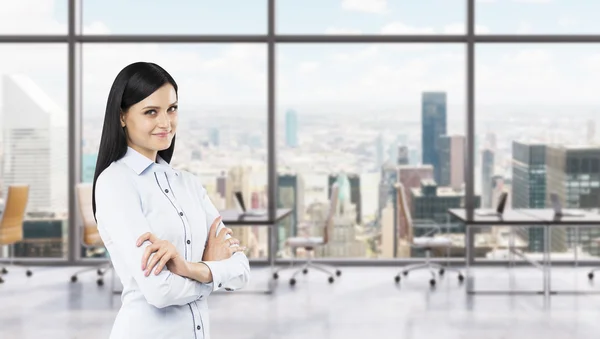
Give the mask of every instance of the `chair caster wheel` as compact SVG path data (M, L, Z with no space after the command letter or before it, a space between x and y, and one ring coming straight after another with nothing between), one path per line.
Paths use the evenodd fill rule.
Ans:
M401 279L400 275L396 275L398 276L395 276L395 282L398 283L399 283Z
M99 286L103 286L104 284L104 283L103 279L98 279L97 281L97 285Z
M442 276L444 275L445 271L442 267L439 271L439 275Z
M408 276L409 272L408 271L404 271L401 273L405 276Z
M33 276L32 275L32 271L28 270L26 272L26 276L29 277Z
M99 276L103 276L104 272L100 269L99 270L98 268L97 273Z
M333 277L329 277L328 281L330 282L328 283L333 283L334 282L334 278Z
M273 275L273 279L277 280L279 277L278 273L274 273Z
M463 282L464 280L464 276L461 274L459 274L458 277L459 282Z
M588 278L591 280L593 280L594 276L594 274L595 273L592 272L588 273Z
M306 269L303 269L302 273L303 271L303 274L307 274L308 273L308 269L304 268Z
M291 286L294 286L296 283L296 281L293 277L289 282Z
M336 276L340 277L342 273L340 270L336 270Z
M2 268L2 272L1 270L2 274L7 274L8 272L8 270L6 268Z
M71 277L71 282L73 283L77 282L77 275L76 277L75 275Z
M0 284L3 283L4 283L4 281L0 276Z
M433 279L432 278L429 282L432 288L433 287L436 285L436 281Z

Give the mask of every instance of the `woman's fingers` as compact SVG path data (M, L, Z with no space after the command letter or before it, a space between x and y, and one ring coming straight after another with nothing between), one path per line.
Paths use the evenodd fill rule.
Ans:
M159 249L161 247L157 244L153 244L145 248L144 254L142 258L142 270L145 270L147 266L150 255Z
M142 245L145 241L150 241L151 243L155 243L157 239L155 235L150 232L147 232L145 233L139 237L136 243L136 244L138 247Z
M167 249L166 248L162 248L153 256L148 265L148 267L146 270L145 275L148 276L157 263L164 257L167 251Z
M163 269L167 263L168 261L172 259L172 255L171 254L167 252L160 260L155 270L155 275L158 275Z
M227 237L226 236L231 234L234 232L229 228L226 227L222 229L218 235L218 239L219 238L223 240Z
M209 232L209 239L211 238L215 238L217 229L222 219L222 217L220 216L216 218L211 225Z
M239 245L240 243L240 241L238 239L234 238L230 238L226 240L229 245L230 246Z

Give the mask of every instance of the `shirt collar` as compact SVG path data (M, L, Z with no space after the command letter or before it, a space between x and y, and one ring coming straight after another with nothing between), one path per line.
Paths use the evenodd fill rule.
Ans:
M143 172L149 167L155 163L148 158L132 148L128 146L127 151L125 155L121 160L132 169L138 176ZM170 168L170 164L168 163L157 154L158 164L164 165Z

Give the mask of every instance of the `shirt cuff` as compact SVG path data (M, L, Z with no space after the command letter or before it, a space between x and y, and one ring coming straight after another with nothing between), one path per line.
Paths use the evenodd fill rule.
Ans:
M221 261L204 261L203 263L209 267L213 279L211 284L213 284L212 291L217 291L223 287L223 282L228 280L223 275L227 272L225 267L225 262Z

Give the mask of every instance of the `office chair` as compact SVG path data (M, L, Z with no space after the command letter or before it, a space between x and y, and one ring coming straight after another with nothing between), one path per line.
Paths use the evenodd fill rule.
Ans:
M80 183L76 185L76 194L79 207L82 218L82 231L81 245L87 249L90 249L104 246L104 245L98 231L96 222L93 214L92 201L92 183ZM96 271L98 276L97 283L98 287L104 285L103 276L107 271L112 269L112 265L110 261L107 263L103 263L100 265L80 270L71 276L71 282L75 283L78 279L78 275L90 271Z
M1 215L0 224L0 247L8 245L10 248L10 259L9 266L14 266L14 254L15 256L14 244L23 241L23 224L25 212L28 201L29 189L29 185L9 185L6 203L4 210ZM7 267L2 267L1 274L7 274L8 272ZM28 268L25 273L29 277L33 274ZM5 282L0 274L0 283Z
M451 239L444 237L433 237L434 233L442 231L438 225L434 225L434 229L419 237L414 237L409 234L410 243L410 247L422 249L425 251L425 262L406 266L395 277L395 282L399 283L401 279L401 275L407 276L409 272L416 270L423 269L429 270L432 276L429 282L433 288L436 284L436 270L438 270L440 276L444 275L445 271L453 271L458 273L458 278L461 283L465 279L459 269L444 266L430 262L431 251L434 249L443 248L448 251L452 245ZM401 183L396 184L398 199L398 205L399 211L410 229L413 229L413 223L411 215L407 202L404 187Z
M291 237L287 238L286 243L291 249L294 254L298 248L304 248L308 256L307 260L301 268L294 272L289 282L293 287L296 283L296 276L301 272L307 274L309 268L313 268L326 274L329 276L328 280L330 284L334 282L334 276L341 276L341 271L331 266L317 264L313 263L314 252L317 248L326 246L329 242L330 237L333 230L335 213L338 200L338 184L333 184L331 192L329 213L323 225L323 237L310 237L309 230L315 223L305 223L298 225L298 229L305 232L305 236L299 237ZM284 269L289 269L294 266L290 266L276 271L273 275L274 280L279 278L278 272Z

